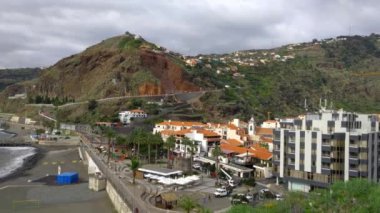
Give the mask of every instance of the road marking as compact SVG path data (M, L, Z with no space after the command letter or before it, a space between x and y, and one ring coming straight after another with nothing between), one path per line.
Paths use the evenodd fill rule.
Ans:
M50 164L55 165L57 164L57 162L53 162Z
M0 188L0 190L7 189L5 188L10 188L25 187L35 187L44 186L41 184L37 185L7 185Z
M77 160L73 160L72 163L77 163Z
M43 165L48 165L50 163L48 162L43 162Z

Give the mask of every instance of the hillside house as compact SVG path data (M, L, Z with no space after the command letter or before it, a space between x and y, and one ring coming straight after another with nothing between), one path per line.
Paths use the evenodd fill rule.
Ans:
M135 110L124 111L120 112L119 115L120 122L124 124L128 124L131 123L132 119L135 118L145 118L149 115L142 110L138 109L133 109Z
M198 122L177 121L173 121L170 120L166 121L156 124L153 130L153 132L154 134L159 133L164 130L170 130L177 131L187 129L197 128L201 128L205 126L205 124Z

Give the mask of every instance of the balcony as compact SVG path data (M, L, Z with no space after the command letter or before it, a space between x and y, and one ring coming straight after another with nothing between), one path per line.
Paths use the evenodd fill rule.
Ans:
M356 170L350 169L349 172L349 176L352 177L358 177L359 176L359 172Z

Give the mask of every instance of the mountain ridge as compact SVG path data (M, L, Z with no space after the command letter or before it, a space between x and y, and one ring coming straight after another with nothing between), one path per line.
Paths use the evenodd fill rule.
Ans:
M191 106L207 118L225 118L234 116L244 118L254 115L262 119L271 111L273 116L293 115L304 111L304 100L307 99L309 110L317 110L317 103L320 98L328 98L334 101L334 108L343 107L349 110L370 111L380 111L379 104L380 91L378 78L363 78L363 73L373 73L376 77L380 72L376 69L380 64L379 35L342 37L306 43L288 45L268 50L253 50L239 51L229 54L199 55L195 57L187 57L148 42L136 35L128 33L101 41L82 52L65 58L52 66L43 70L38 80L21 83L11 86L2 93L3 100L22 88L27 88L28 102L34 102L37 96L80 101L126 95L157 94L170 93L174 91L198 91L202 89L224 89L221 93L207 94L198 102ZM0 108L6 111L10 109L10 105L3 104Z

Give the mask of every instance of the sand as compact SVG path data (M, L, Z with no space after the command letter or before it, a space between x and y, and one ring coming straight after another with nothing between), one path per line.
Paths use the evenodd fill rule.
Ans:
M114 212L113 207L105 191L99 192L94 192L88 189L88 184L87 167L80 161L77 147L55 147L37 146L39 152L35 157L28 159L23 168L0 182L0 212L52 212L59 213L68 212L72 213L77 212L84 213L88 212L95 213ZM79 183L70 185L56 185L54 180L58 169L58 165L60 165L62 172L73 171L78 172L80 179Z

